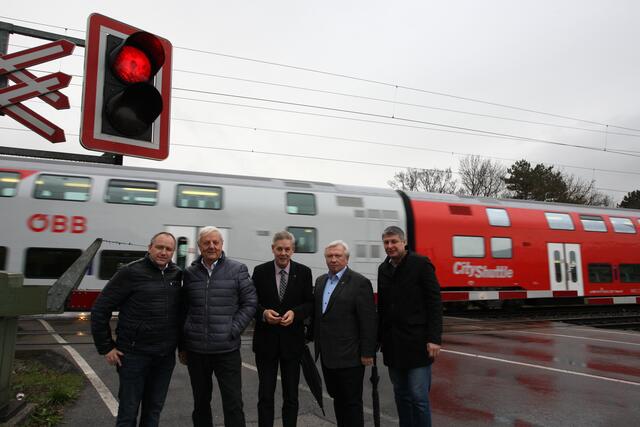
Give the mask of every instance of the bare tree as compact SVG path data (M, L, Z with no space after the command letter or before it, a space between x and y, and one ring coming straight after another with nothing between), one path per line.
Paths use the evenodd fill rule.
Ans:
M461 193L476 196L497 197L507 189L503 179L507 172L507 168L500 163L491 161L490 159L483 159L479 156L473 155L464 158L460 161L459 168L461 183Z
M388 185L396 189L411 191L420 191L442 193L456 193L457 184L453 177L451 167L444 170L438 169L425 169L409 168L405 171L401 171L395 174L393 180L388 181Z
M596 190L594 180L587 181L571 174L564 173L563 178L566 185L566 191L563 202L596 206L613 206L613 201L610 196L607 195Z

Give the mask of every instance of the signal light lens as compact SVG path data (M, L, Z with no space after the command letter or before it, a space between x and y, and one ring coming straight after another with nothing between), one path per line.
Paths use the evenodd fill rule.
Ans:
M116 76L122 81L126 83L131 83L146 82L151 78L152 72L152 66L151 61L147 55L141 50L133 46L125 45L119 51L112 64L113 70Z

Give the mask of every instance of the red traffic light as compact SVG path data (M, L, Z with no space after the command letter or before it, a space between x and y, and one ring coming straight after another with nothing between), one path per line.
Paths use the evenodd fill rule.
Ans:
M149 81L158 71L163 65L165 61L165 54L164 49L159 39L155 36L146 32L136 32L124 40L111 54L111 65L114 75L123 82L128 84Z
M144 52L132 46L124 46L119 52L112 65L115 75L121 80L128 83L134 83L147 81L151 76L151 62Z
M80 139L83 146L88 149L118 153L160 160L168 156L170 122L172 47L170 41L127 24L99 14L92 14L88 21L85 55L85 77L83 90L81 134Z

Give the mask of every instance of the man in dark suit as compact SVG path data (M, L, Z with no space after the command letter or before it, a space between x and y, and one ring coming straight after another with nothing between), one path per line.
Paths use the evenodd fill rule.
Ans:
M300 372L300 363L305 343L304 320L311 316L313 308L312 274L308 267L291 260L294 250L295 239L293 235L285 230L274 234L272 248L274 260L257 266L254 270L252 278L257 291L258 303L253 343L259 379L258 402L258 419L260 427L274 427L274 398L279 364L282 379L283 401L282 413L283 427L295 427L297 422L298 408L298 387Z
M389 373L393 385L400 427L431 427L431 414L428 395L431 383L431 365L441 350L442 314L440 287L435 274L435 269L429 258L407 251L404 231L395 225L385 228L382 236L383 244L388 257L378 268L378 291L379 339L385 363L389 368Z
M314 334L316 359L320 355L325 383L328 391L333 400L338 427L360 427L364 426L362 393L365 366L372 365L376 347L376 310L371 282L362 275L348 268L349 252L347 244L339 240L331 243L326 247L324 253L329 272L317 278L315 286Z

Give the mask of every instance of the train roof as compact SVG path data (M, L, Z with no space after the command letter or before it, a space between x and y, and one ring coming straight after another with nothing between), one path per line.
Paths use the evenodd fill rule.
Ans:
M519 208L540 210L541 209L559 212L572 212L588 214L593 214L597 212L601 214L611 215L632 216L640 216L640 210L623 208L615 208L586 205L528 200L501 198L497 198L437 193L405 192L411 200L426 201L438 201L450 203L456 203L487 206Z
M397 192L391 189L328 183L329 182L308 181L280 178L274 178L203 172L115 165L64 160L45 159L14 156L0 156L0 165L11 169L28 169L54 171L58 173L71 173L75 175L104 175L116 177L125 177L133 179L162 180L178 181L193 184L206 184L211 185L213 180L217 185L247 185L257 187L282 188L292 191L310 191L388 197L397 197Z

